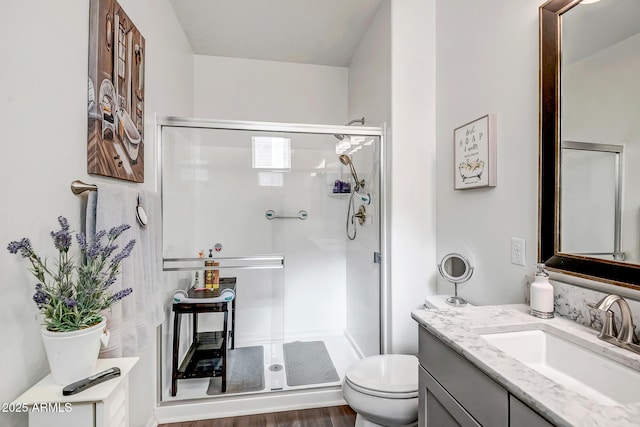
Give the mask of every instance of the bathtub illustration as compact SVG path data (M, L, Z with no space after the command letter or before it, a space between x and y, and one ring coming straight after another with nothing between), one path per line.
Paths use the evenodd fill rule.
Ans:
M119 137L133 164L137 163L140 145L142 139L141 135L127 111L123 109L119 109L116 114L117 117Z
M476 182L480 180L485 166L485 162L479 159L471 160L467 159L459 164L458 169L463 182Z

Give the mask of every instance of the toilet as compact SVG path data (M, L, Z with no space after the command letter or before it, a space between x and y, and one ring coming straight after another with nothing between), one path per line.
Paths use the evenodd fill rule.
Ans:
M368 357L360 360L352 365L346 370L344 381L342 386L343 396L348 405L357 413L355 427L407 427L418 426L418 359L414 355L394 354L386 354ZM456 310L462 310L466 307L455 308L445 303L447 295L428 296L424 302L425 308L446 308Z
M392 427L416 426L418 419L418 360L414 355L392 354L367 357L357 362L346 370L342 389L344 398L349 405L357 414L355 427L375 427L379 426Z

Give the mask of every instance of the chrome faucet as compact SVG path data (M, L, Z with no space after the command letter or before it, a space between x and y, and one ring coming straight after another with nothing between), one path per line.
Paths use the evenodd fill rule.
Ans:
M598 338L607 342L634 352L640 354L640 341L635 332L635 326L633 322L632 313L628 304L623 298L617 295L611 294L605 297L595 304L589 304L589 306L598 310L605 312L606 316L603 326ZM610 310L611 306L616 302L620 308L621 318L621 325L619 333L615 324L615 317L614 312Z

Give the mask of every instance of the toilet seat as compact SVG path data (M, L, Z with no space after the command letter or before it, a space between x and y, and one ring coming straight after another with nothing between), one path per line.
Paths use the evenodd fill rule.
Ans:
M385 392L383 391L370 389L356 385L347 379L344 380L347 386L360 393L380 398L393 399L410 399L418 397L418 391L401 393L395 392Z
M393 354L374 356L363 359L348 368L345 374L345 380L354 390L374 396L395 399L403 399L414 398L418 396L418 359L412 355Z

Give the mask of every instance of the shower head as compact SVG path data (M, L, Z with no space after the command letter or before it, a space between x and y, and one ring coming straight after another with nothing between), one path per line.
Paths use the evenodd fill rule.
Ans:
M359 123L362 125L366 124L365 123L365 119L364 116L359 119L356 119L352 120L345 124L345 126L349 126L355 123Z
M359 119L355 119L350 121L345 124L345 126L349 126L355 123L359 123L362 125L366 124L365 123L365 118L364 116ZM342 141L345 137L345 135L341 134L337 134L333 135L339 140Z
M347 154L343 154L338 157L340 161L344 166L349 166L352 176L354 180L354 191L356 192L360 190L360 188L365 186L365 180L359 180L355 169L351 159Z

